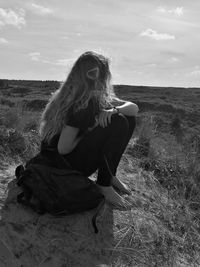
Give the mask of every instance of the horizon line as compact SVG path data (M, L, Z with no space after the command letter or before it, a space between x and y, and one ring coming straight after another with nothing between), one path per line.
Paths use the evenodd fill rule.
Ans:
M172 88L179 89L177 88L182 89L200 89L200 87L194 87L196 86L191 87L177 86L169 86L165 85L167 86L151 85L141 85L125 84L111 84L114 86L122 86L139 87L154 87L158 89L159 88ZM64 81L54 80L46 80L30 79L14 79L0 78L0 80L13 81L25 81L29 82L33 81L38 82L57 82L61 83Z

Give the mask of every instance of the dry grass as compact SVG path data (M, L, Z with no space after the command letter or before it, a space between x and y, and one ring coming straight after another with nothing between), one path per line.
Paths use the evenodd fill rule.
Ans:
M199 192L200 164L200 142L198 136L187 136L182 135L182 139L177 139L176 132L176 123L172 123L173 127L173 133L161 133L153 117L147 117L142 120L137 130L135 138L132 139L119 167L119 173L132 189L133 193L129 199L133 204L133 208L130 212L115 211L114 218L114 232L115 242L111 259L113 267L126 267L130 266L145 267L164 267L172 266L176 267L191 266L200 266L200 218L199 214L200 206ZM18 107L10 110L4 114L3 124L0 128L0 150L4 151L1 157L1 162L23 162L34 155L38 150L40 141L37 130L37 124L39 113L35 113L28 111L25 112Z
M0 151L3 151L3 153L0 153L0 159L1 163L6 163L6 161L8 166L12 162L19 163L23 163L28 159L32 157L37 153L39 148L40 142L38 131L39 113L34 113L30 111L24 111L20 105L4 112L1 119L0 132Z
M131 186L134 193L131 200L134 204L134 209L128 214L118 214L115 218L116 227L115 231L116 235L116 246L113 251L113 255L117 255L113 266L195 266L200 266L200 218L199 214L200 208L200 192L198 183L200 176L200 151L199 146L200 144L198 136L186 139L181 143L177 140L176 133L161 135L156 126L152 117L148 117L140 127L137 138L131 142L127 152L130 163L132 154L132 165L138 164L138 168L134 177L130 172L126 172L126 178Z

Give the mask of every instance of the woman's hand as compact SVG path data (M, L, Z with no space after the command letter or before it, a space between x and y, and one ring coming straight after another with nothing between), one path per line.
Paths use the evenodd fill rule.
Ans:
M96 118L96 123L102 127L104 128L107 127L108 124L111 123L111 118L113 114L117 113L118 112L114 109L109 109L107 110L102 110L98 116Z

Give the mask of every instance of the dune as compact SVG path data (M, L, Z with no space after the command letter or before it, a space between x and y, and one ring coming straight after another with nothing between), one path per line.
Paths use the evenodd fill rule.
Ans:
M199 225L200 197L199 177L200 111L199 106L200 88L161 88L119 85L115 87L116 93L120 98L137 103L140 109L135 136L131 141L118 168L118 176L129 185L132 191L131 201L134 205L130 212L113 210L109 206L105 205L97 219L98 234L95 235L91 220L95 210L60 218L56 218L47 214L41 216L16 202L16 197L20 189L15 186L14 175L15 164L22 163L36 154L39 146L39 138L36 130L40 112L51 92L55 90L54 82L30 81L9 81L9 86L0 90L0 124L0 160L1 164L0 175L0 266L19 267L46 266L50 267L101 266L123 267L134 266L160 266L164 267L173 266L179 267L200 266L200 244ZM5 194L8 183L8 190Z
M40 215L34 212L29 208L17 203L16 196L20 192L20 188L16 186L14 178L8 185L8 193L1 211L0 232L0 263L4 266L14 267L21 266L27 267L44 266L52 267L75 266L98 266L102 264L108 265L113 243L113 215L112 210L105 205L97 219L98 234L95 233L91 220L96 209L86 212L58 218L48 214Z

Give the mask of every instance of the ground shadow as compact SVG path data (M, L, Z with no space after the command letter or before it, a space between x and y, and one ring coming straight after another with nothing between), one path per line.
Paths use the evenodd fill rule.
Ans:
M101 210L97 218L97 227L99 232L96 235L92 224L92 220L95 210L88 211L80 214L76 214L59 218L56 218L48 214L42 215L37 214L28 208L21 205L16 202L16 197L19 191L14 182L8 186L10 187L7 198L2 208L0 226L0 232L1 240L13 255L13 259L21 263L21 266L27 267L38 266L46 266L50 267L57 266L85 266L89 267L96 266L103 264L110 266L111 255L114 242L113 227L113 211L105 204Z

